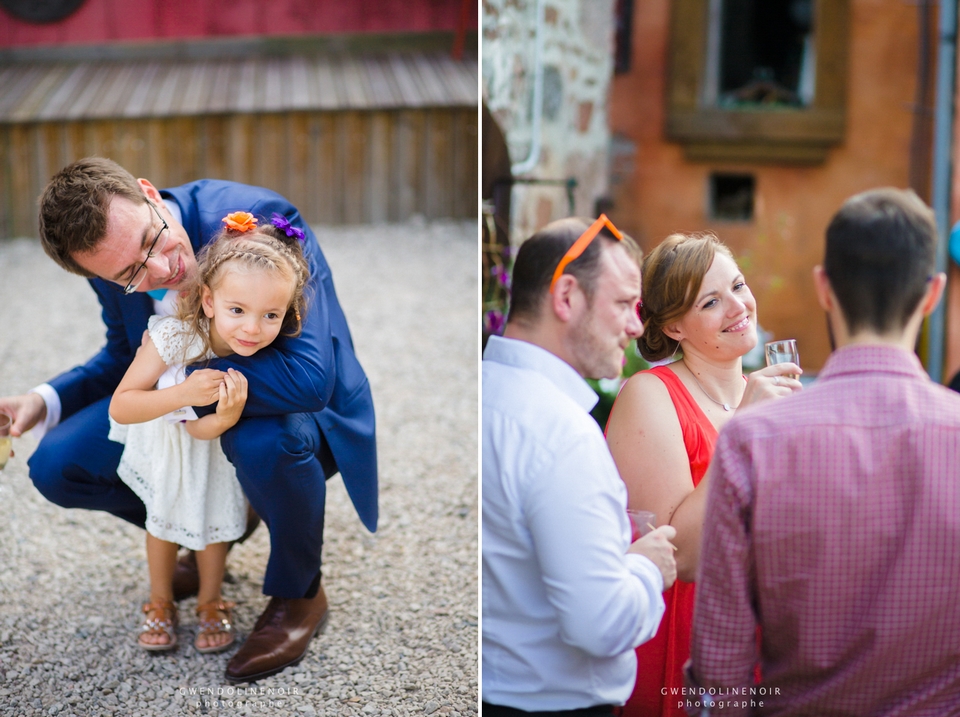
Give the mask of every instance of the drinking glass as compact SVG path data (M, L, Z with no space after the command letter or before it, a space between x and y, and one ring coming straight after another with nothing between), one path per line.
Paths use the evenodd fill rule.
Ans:
M632 540L636 540L650 532L653 528L650 526L655 526L655 515L653 512L641 510L626 510L631 522L633 530L632 535Z
M10 429L13 423L13 417L5 412L0 411L0 473L4 469L12 451L12 438L10 435Z
M768 366L781 363L791 362L799 365L799 355L797 347L797 343L795 339L787 339L783 340L769 342L765 344L766 363ZM788 377L797 379L800 377L795 374L787 374Z

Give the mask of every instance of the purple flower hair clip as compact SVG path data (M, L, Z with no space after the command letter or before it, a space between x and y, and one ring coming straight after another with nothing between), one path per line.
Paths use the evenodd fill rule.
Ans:
M305 240L305 235L304 231L294 226L283 216L278 213L273 213L272 216L271 223L276 227L282 231L289 237L296 237L299 242L303 243Z

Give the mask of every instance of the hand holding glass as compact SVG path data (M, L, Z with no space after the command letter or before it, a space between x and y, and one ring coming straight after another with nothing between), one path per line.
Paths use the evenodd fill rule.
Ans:
M765 344L766 363L768 366L781 363L793 362L799 366L799 355L797 347L797 343L795 339L788 339L777 341L769 342ZM789 378L797 379L800 377L795 374L788 374Z
M654 529L656 517L653 512L641 510L626 510L632 525L632 541L636 541Z
M12 453L12 438L10 435L10 430L13 423L13 417L5 412L0 412L0 472L2 472L8 460Z

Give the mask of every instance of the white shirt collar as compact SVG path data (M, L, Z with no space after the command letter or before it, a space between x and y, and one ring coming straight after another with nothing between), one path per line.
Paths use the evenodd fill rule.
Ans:
M597 404L599 397L572 366L554 354L534 344L525 341L493 335L489 337L488 342L483 354L483 359L519 368L531 370L543 375L585 410L589 412Z

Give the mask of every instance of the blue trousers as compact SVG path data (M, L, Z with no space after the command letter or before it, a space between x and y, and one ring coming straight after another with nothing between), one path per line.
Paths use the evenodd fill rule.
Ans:
M221 446L237 471L238 479L251 505L270 530L271 549L262 590L265 594L285 598L302 598L320 574L327 478L337 472L336 463L312 413L242 419L221 437ZM74 414L50 431L41 441L29 462L31 480L44 497L62 507L106 511L142 528L147 517L143 503L116 473L124 446L107 438L109 396Z

